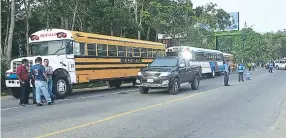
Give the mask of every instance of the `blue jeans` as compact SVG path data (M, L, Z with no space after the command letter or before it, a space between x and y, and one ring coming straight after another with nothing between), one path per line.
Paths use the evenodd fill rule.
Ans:
M53 80L52 79L48 79L48 91L51 97L52 96L53 96L52 88L53 84Z
M41 94L43 94L45 98L48 103L51 102L51 98L49 93L48 90L48 85L47 81L37 81L36 79L35 83L36 91L36 101L38 104L41 103Z

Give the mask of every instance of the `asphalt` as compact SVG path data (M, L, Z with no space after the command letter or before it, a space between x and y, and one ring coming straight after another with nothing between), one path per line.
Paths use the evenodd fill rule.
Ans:
M127 87L117 90L97 90L93 92L80 92L72 95L65 99L59 100L53 105L49 106L37 107L32 105L24 107L17 106L18 100L9 97L1 98L1 137L7 138L54 137L61 137L77 138L82 137L89 138L111 138L115 137L134 138L149 138L153 137L160 138L179 138L183 137L206 138L235 138L237 137L242 138L270 136L279 137L282 132L286 130L285 125L286 119L286 107L284 103L286 96L286 71L282 69L271 74L264 69L259 69L251 74L253 80L237 83L237 75L233 73L230 77L230 87L223 86L223 76L217 77L213 79L205 79L201 81L199 90L192 90L188 84L183 85L181 92L177 95L169 95L167 92L155 90L148 94L144 95L140 94L136 88L131 88Z

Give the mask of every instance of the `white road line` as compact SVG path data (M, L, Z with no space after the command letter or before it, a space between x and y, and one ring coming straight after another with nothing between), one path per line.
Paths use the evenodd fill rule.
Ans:
M95 97L101 97L111 95L119 94L123 92L132 92L137 91L136 88L135 90L123 91L111 93L104 94L98 95L93 95L81 97L79 97L71 99L60 99L55 101L55 103L67 101L72 100L83 99ZM8 110L21 108L25 107L36 106L34 105L28 105L24 106L17 106L8 108L4 108L0 110L2 111L4 111Z

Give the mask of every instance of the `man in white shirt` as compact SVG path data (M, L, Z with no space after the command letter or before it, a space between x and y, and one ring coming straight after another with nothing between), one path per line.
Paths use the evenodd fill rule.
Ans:
M56 96L53 94L53 88L52 90L53 86L53 82L52 78L53 74L53 69L50 65L49 67L49 61L48 59L44 59L44 64L47 74L47 76L48 80L47 78L48 86L48 91L51 97L52 101L54 101Z

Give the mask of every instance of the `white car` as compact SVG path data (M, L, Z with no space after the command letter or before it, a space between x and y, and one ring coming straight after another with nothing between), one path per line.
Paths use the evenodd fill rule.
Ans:
M285 71L286 67L286 60L279 60L275 62L275 68L278 70L282 69L283 70L284 69Z

